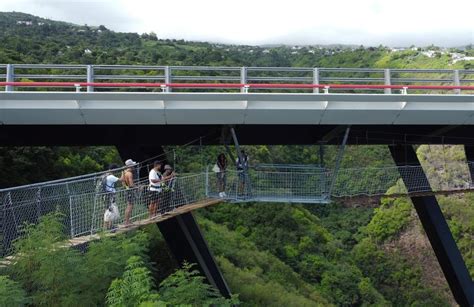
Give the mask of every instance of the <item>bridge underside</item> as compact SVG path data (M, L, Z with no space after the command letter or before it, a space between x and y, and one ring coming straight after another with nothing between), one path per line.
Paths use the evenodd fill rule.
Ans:
M109 145L116 146L123 158L131 156L141 160L155 154L162 149L160 145L180 145L201 137L204 145L220 144L223 125L2 125L0 129L0 141L3 146L53 146L63 145L68 146ZM471 306L474 302L474 285L467 269L435 198L431 196L412 197L414 205L457 302L462 306ZM441 144L463 144L469 149L474 145L474 126L470 125L352 125L347 143L354 145L376 144L383 145ZM189 215L184 218L172 218L166 224L160 225L160 229L176 257L180 261L185 259L197 263L209 282L217 287L223 295L228 296L230 292L214 259L193 217ZM240 144L278 144L295 145L323 143L340 145L344 134L346 125L235 125ZM395 149L390 146L394 160L398 164L409 163L413 165L419 164L411 146L405 146ZM466 150L470 159L474 159L472 155L473 150ZM406 185L410 187L409 178L403 178ZM407 153L411 153L411 160L406 162Z
M223 125L0 125L0 145L5 146L56 146L60 145L69 146L120 145L126 146L135 145L144 147L151 146L156 146L157 138L162 145L177 145L187 143L191 140L203 137L202 142L207 145L220 144L220 138ZM376 144L455 144L474 145L474 125L352 125L351 130L347 143L353 145ZM248 145L267 144L297 145L322 143L330 144L340 144L343 138L345 126L339 125L235 125L240 144Z

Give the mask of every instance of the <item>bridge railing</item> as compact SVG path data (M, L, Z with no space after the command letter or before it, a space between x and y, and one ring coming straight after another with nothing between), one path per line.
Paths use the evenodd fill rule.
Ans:
M151 193L148 188L148 180L139 180L134 188L127 189L123 187L118 187L115 193L105 193L100 191L101 176L95 176L84 178L60 181L0 190L0 256L9 253L12 247L12 241L21 236L22 228L25 224L36 224L42 216L55 211L61 212L63 216L65 235L71 238L95 233L104 229L104 215L112 202L117 206L119 215L113 223L120 224L124 222L124 213L128 203L132 201L133 209L130 218L132 222L144 219L149 217L148 204L153 201L158 203L157 214L164 214L184 205L206 199L206 173L185 174L168 181L163 185L161 193L157 194Z
M20 236L25 223L37 223L42 216L54 211L63 212L66 235L72 238L92 234L104 229L104 215L111 202L110 195L114 196L114 202L118 208L119 216L115 223L123 224L125 210L129 202L134 203L130 221L134 222L149 218L149 203L158 202L158 214L165 214L183 206L211 198L223 198L230 202L269 202L292 203L311 203L316 204L327 203L334 197L382 196L387 194L408 195L407 188L400 178L400 172L410 179L407 183L410 193L434 193L442 192L446 194L473 191L474 187L471 176L474 170L474 162L452 161L439 161L422 166L400 166L341 168L335 176L333 171L317 166L282 166L269 165L251 168L244 172L232 170L226 171L225 175L211 171L192 174L181 174L162 187L162 193L156 194L149 192L147 179L139 180L136 187L129 189L119 187L115 193L104 193L97 189L101 177L97 174L38 184L0 190L0 255L11 252L13 241ZM329 196L329 186L333 187ZM429 178L425 181L425 173Z
M149 191L147 184L138 184L136 187L128 189L118 189L113 195L120 216L113 222L116 224L123 224L125 220L124 212L129 202L133 203L133 208L130 220L133 222L149 218L149 212L148 207L151 202L156 202L158 205L156 214L164 214L184 205L197 202L206 198L205 173L194 174L181 176L165 183L160 194L155 194ZM72 238L89 234L93 234L104 229L104 214L110 204L109 193L104 193L88 192L90 193L77 194L71 196L71 230L70 237Z
M208 195L212 197L219 197L219 192L225 192L225 198L230 201L243 202L269 202L292 203L325 203L329 202L328 187L329 189L329 173L325 168L319 167L300 167L287 165L283 168L281 167L275 168L271 166L252 168L245 172L243 171L227 170L225 174L212 172L208 173Z
M363 68L325 68L303 67L260 67L182 66L124 65L73 65L51 64L0 64L0 80L6 80L0 84L7 91L29 90L70 91L165 91L207 91L245 92L252 91L305 92L355 92L363 90L377 93L382 92L390 95L393 90L410 91L417 93L421 90L431 92L435 91L443 93L450 91L457 93L474 93L474 70L424 69L385 69Z

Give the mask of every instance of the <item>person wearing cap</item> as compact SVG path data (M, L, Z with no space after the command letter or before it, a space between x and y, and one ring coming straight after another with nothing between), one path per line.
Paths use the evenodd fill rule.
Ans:
M131 225L130 219L132 212L136 194L134 179L133 173L134 167L138 164L131 159L125 160L125 166L127 167L123 172L122 176L123 180L123 184L125 187L125 197L127 202L127 206L125 210L125 228Z
M161 209L161 210L165 212L161 212L165 214L171 209L170 206L171 198L172 194L170 194L174 191L175 179L175 174L172 167L168 164L167 163L164 167L163 180L164 181L163 188L163 195L162 199L163 201Z

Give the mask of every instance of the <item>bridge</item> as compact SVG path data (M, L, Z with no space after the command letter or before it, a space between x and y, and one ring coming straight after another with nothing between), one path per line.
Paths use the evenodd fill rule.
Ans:
M225 196L219 195L220 189L216 174L208 169L199 173L184 173L165 183L171 188L163 193L160 205L160 215L150 218L147 208L149 203L148 182L146 178L137 181L135 188L128 189L119 186L114 194L120 212L124 212L127 205L127 195L133 194L134 211L131 220L138 226L164 220L193 210L221 203L270 202L318 204L328 203L333 199L367 197L398 197L443 194L468 193L474 191L474 183L470 173L474 168L474 162L449 161L429 177L427 181L423 180L424 171L422 166L398 166L343 168L336 170L310 165L257 165L245 171L229 170L225 172L227 183L224 188ZM2 244L3 254L7 254L12 241L21 235L21 230L25 223L36 223L43 215L59 210L64 214L67 233L74 244L81 244L97 238L96 234L104 230L103 219L104 210L108 205L104 199L107 193L101 192L98 186L106 172L101 172L81 176L11 188L0 189L0 202L3 206ZM411 178L411 185L390 193L386 192L402 180L401 173ZM147 171L154 167L150 164L139 164L133 169L139 174L141 169ZM120 168L110 172L118 174L124 169ZM123 213L117 224L123 224Z
M292 68L174 67L147 66L38 65L10 64L6 66L6 81L0 83L6 90L0 94L1 108L0 121L8 125L230 125L338 125L342 124L379 125L453 125L474 124L472 94L474 90L474 70L420 70ZM327 81L338 82L333 84L321 84Z
M339 144L340 148L335 166L330 170L323 166L257 165L240 173L229 170L225 198L218 197L216 177L209 169L193 174L181 174L176 178L174 191L168 194L162 216L149 219L144 204L147 200L140 185L136 188L138 197L133 216L136 226L156 222L178 261L186 260L197 263L209 281L228 297L230 292L190 211L222 202L291 202L321 204L337 197L385 197L388 187L403 181L405 188L396 193L411 198L456 300L461 306L472 306L474 302L474 285L434 195L470 192L473 186L474 136L474 70L416 70L355 68L213 67L0 64L0 78L5 77L0 95L0 139L5 146L44 145L115 145L123 159L131 157L143 161L164 153L162 145L180 145L197 138L202 145L220 144L225 146L230 154L228 145L233 143L239 155L239 144ZM2 228L5 245L17 236L18 228L22 221L36 222L41 215L53 209L58 202L66 216L72 244L79 244L95 238L101 227L101 202L95 189L98 173L82 177L1 190ZM447 164L441 173L453 175L439 178L427 176L413 148L414 144L464 144L467 161ZM347 144L384 144L389 146L395 165L380 168L358 167L351 169L340 168L340 160ZM118 190L117 198L123 212L125 191ZM149 135L159 135L159 143ZM239 188L243 177L245 189Z

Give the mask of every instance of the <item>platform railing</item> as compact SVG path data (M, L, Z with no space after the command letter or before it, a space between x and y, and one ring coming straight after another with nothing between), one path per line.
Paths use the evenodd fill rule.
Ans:
M434 91L453 91L457 93L472 93L474 89L474 70L424 69L398 69L299 67L261 67L183 66L125 65L85 65L51 64L0 64L0 81L0 86L5 87L5 91L14 91L28 89L61 91L70 90L93 92L97 91L138 90L142 91L151 90L168 92L173 91L205 90L210 91L222 90L239 92L270 90L286 90L318 93L322 92L348 90L356 91L367 90L389 94L395 89L403 91L408 89Z
M115 193L103 193L98 187L102 177L101 173L0 190L0 256L11 251L13 241L20 236L25 223L37 223L42 216L54 211L60 211L64 216L65 234L70 238L93 234L104 229L104 215L111 202L110 198L112 194L120 215L114 224L123 224L125 209L129 202L133 202L132 223L150 218L149 207L155 200L158 204L157 214L164 215L184 206L211 199L221 198L229 202L261 202L327 204L331 198L376 197L392 194L399 196L409 195L404 184L408 184L410 193L439 193L443 194L464 193L474 190L471 172L474 168L474 162L452 161L441 162L422 166L398 166L341 168L335 175L335 171L318 166L272 165L250 168L246 171L227 170L224 174L208 171L190 174L181 174L163 185L161 193L149 193L147 177L138 181L134 188L128 189L118 186ZM403 183L400 178L400 174L405 174L411 181ZM333 188L330 193L329 185L334 182ZM427 173L429 182L424 180Z
M130 218L131 223L150 218L149 206L150 202L155 202L159 205L153 215L163 215L185 205L191 204L207 199L205 183L205 173L197 173L195 174L184 174L164 183L160 193L151 193L148 188L148 180L138 180L134 188L117 187L116 192L102 192L99 187L102 176L77 177L69 180L57 181L0 190L0 212L2 217L0 227L0 256L7 254L11 251L14 240L22 235L22 229L25 224L37 224L43 215L53 212L60 212L63 216L64 229L66 237L71 238L94 234L107 228L104 222L104 215L110 207L112 203L117 207L119 215L114 219L113 224L123 224L125 220L124 210L130 202L134 205Z

